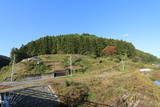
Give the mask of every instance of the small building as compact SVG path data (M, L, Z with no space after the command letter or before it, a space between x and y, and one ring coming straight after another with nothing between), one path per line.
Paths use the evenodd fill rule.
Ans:
M66 69L64 70L55 70L54 73L54 77L66 76L71 74L70 69Z
M70 69L66 69L64 70L56 70L52 72L43 74L39 74L27 75L23 77L23 80L26 81L34 80L43 79L52 78L64 76L67 76L71 74L70 71Z
M24 62L35 61L39 62L41 59L37 57L33 57L25 59L24 59L20 62Z

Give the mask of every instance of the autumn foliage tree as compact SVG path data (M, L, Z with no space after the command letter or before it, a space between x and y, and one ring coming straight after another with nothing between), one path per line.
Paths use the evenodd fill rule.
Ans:
M117 47L115 46L107 46L102 50L102 54L107 55L113 55L117 54Z

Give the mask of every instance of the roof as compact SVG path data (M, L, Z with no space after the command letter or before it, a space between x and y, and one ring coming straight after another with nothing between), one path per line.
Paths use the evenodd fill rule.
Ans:
M64 69L66 70L55 70L54 73L64 73L69 71L69 69Z
M22 62L31 61L40 61L41 59L37 57L30 57L32 58L23 59Z
M32 58L28 58L28 60L33 60L40 61L41 59L37 57L30 57Z

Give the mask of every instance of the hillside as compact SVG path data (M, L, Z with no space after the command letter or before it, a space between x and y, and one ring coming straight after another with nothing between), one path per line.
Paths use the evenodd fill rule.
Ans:
M110 39L103 38L88 34L67 34L69 35L51 36L47 36L34 41L32 41L27 44L22 46L18 49L16 48L12 49L11 57L16 56L16 62L14 69L15 72L13 76L14 81L30 81L39 79L44 80L50 83L62 83L60 84L56 84L51 86L58 96L61 101L71 107L101 107L105 106L126 107L160 107L160 91L159 87L154 84L154 80L158 80L160 73L159 74L160 67L152 65L154 63L158 63L159 59L152 55L136 49L133 44L125 41ZM11 66L6 66L1 69L0 76L0 81L10 81L11 71ZM70 73L73 68L73 75L68 75L64 77L54 78L57 71L58 72L69 70ZM151 73L142 73L138 70L143 68L149 68L154 71Z
M70 54L55 54L51 55L41 55L37 57L40 59L40 62L37 66L37 61L22 61L16 64L15 67L16 74L15 79L19 80L26 75L42 74L46 73L50 73L54 71L55 70L61 70L69 68L70 62ZM72 56L72 62L74 71L78 73L86 73L101 74L101 72L110 72L114 71L121 72L123 68L122 67L121 61L115 56L106 57L108 56L106 56L97 58L90 56L75 54L73 55ZM127 58L125 61L125 71L134 71L149 65L145 64L144 64L140 62L132 62L131 60ZM6 66L1 69L2 73L7 73L8 75L11 69L11 66ZM0 80L5 80L6 76L1 75L2 79L1 77ZM9 74L8 77L10 76Z
M0 55L0 68L4 66L9 65L10 61L10 58L5 56Z
M149 53L144 52L140 50L136 50L136 56L138 60L144 62L148 63L152 63L159 62L159 59L155 56Z
M158 86L154 85L152 77L143 73L138 72L139 69L144 68L151 68L156 71L157 75L160 68L147 64L140 62L134 62L128 58L124 60L125 68L124 70L121 62L114 56L107 56L96 58L92 56L82 55L76 54L72 54L72 62L74 71L73 76L64 77L45 80L50 82L65 83L60 85L52 85L53 89L62 101L67 104L77 105L80 107L94 107L97 103L97 107L102 107L102 105L122 105L119 107L128 107L127 105L133 105L137 104L137 107L159 107L160 95L160 90ZM54 71L54 69L64 69L69 67L69 59L71 54L54 54L50 55L41 55L37 57L41 59L40 65L36 65L36 61L22 61L16 64L15 69L16 73L14 77L16 81L22 81L24 76L29 75L42 74L46 74ZM10 77L10 67L3 67L0 74L0 81L4 81L8 77Z
M116 48L116 55L123 56L121 55L126 55L127 57L132 58L136 61L151 62L155 62L158 60L157 57L154 56L150 54L145 53L136 49L135 48L133 44L125 41L119 40L110 39L94 36L96 35L84 34L66 34L68 35L49 36L44 37L34 41L32 41L25 45L23 45L18 49L16 48L12 49L11 54L16 54L16 62L18 62L26 58L40 55L49 54L75 54L88 55L92 56L97 57L103 56L102 51L105 47L110 46L115 46ZM146 59L150 58L149 59L149 60Z
M60 97L63 102L69 105L78 105L78 107L95 107L93 106L100 107L105 107L109 104L109 107L137 107L160 107L160 89L155 85L154 85L152 81L147 78L142 74L138 72L112 72L104 73L98 77L99 76L92 78L84 78L80 79L76 78L66 79L60 80L65 82L65 84L63 85L52 85L53 88ZM65 96L69 98L69 99L62 97ZM82 100L83 98L88 99L86 100Z

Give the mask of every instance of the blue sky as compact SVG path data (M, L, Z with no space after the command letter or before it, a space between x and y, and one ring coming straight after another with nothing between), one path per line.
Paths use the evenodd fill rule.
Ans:
M160 57L160 44L159 46L160 40L160 0L0 0L0 54L9 56L11 48L15 47L19 47L23 44L25 44L32 40L35 40L46 35L55 35L73 33L89 33L108 38L112 38L125 40L133 43L137 49L144 50L142 51L148 52Z

